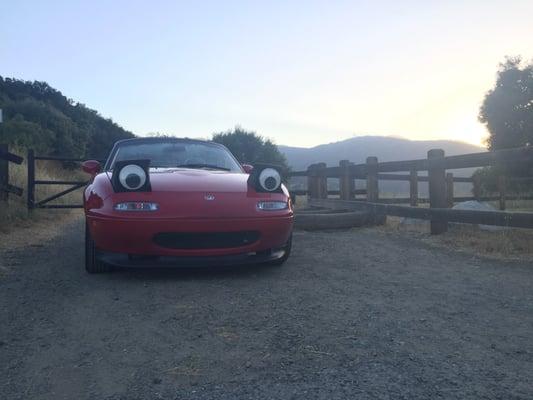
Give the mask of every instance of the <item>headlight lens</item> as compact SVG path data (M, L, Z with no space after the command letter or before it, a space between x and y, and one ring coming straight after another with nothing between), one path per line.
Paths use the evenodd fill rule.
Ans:
M257 207L259 210L268 211L272 211L283 210L288 208L288 202L278 201L261 201L257 203Z
M159 210L159 206L157 203L147 202L124 202L122 203L117 203L113 208L117 211L155 211Z

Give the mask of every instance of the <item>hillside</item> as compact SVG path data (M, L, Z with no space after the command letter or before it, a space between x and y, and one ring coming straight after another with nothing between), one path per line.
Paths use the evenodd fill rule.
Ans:
M38 154L42 154L72 157L88 157L105 158L114 142L121 139L133 137L133 133L127 131L111 120L102 117L98 112L70 99L44 82L4 78L0 76L0 107L3 111L3 122L0 126L0 142L9 144L21 148L34 148Z
M337 142L317 146L310 148L303 148L284 146L278 146L281 152L285 154L289 164L293 170L302 170L312 163L325 162L330 166L338 165L340 160L346 159L356 163L364 163L367 156L377 156L379 161L390 161L426 158L428 150L434 148L443 148L447 155L453 155L486 151L481 147L461 142L445 140L423 141L416 141L393 137L375 136L360 136Z

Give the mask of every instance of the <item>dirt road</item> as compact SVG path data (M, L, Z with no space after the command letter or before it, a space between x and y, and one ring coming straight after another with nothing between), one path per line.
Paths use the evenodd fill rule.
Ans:
M87 275L83 268L83 226L80 219L66 227L63 235L44 245L1 254L0 285L0 398L5 399L364 399L533 399L533 266L526 263L490 261L430 247L418 241L368 228L343 232L295 233L293 256L284 267L247 267L223 271L125 270L103 275Z

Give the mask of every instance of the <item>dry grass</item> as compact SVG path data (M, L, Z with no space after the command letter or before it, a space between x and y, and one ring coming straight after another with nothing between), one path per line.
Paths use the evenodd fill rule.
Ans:
M402 218L388 216L385 225L372 228L391 233L396 233L418 239L432 245L454 249L474 255L498 259L533 260L533 230L525 229L498 227L490 227L486 229L480 229L477 225L461 224L451 224L448 232L441 235L430 235L429 221L408 219L409 223L402 223ZM507 200L507 211L533 212L533 200ZM296 210L307 208L307 196L297 196ZM498 202L489 202L493 207L498 208ZM428 203L422 203L419 207L429 207Z
M71 214L71 210L57 210L37 209L29 213L26 206L27 184L27 166L24 162L22 165L18 165L10 164L10 183L24 189L24 194L20 197L10 194L7 207L0 208L0 233L8 233L19 227L27 227L32 225L35 221L50 220L55 220L64 216ZM47 161L36 161L36 179L49 180L86 180L88 176L78 169L64 169L60 163ZM68 188L70 186L58 185L37 185L35 192L35 200L38 201L44 199ZM50 204L81 204L82 200L82 188L77 190L55 200Z
M295 210L305 209L307 206L307 200L308 200L307 196L296 196L295 200L296 200L294 207Z
M386 231L399 233L420 239L428 244L458 250L473 255L505 260L505 259L522 260L533 260L533 230L512 228L495 227L491 230L480 229L477 225L457 224L450 224L449 232L439 235L429 235L429 222L420 220L420 223L402 223L402 218L396 217L387 217L387 222L384 226L377 228Z

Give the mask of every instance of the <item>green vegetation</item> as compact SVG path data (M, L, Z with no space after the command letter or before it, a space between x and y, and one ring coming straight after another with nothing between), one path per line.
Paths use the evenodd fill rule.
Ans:
M479 115L479 120L486 125L490 135L487 143L490 150L496 150L524 146L533 144L533 63L523 64L520 58L508 58L505 63L501 64L498 72L495 87L486 94Z
M0 77L0 107L3 111L4 123L0 125L0 142L9 144L20 149L33 148L38 154L71 157L82 157L105 158L115 141L135 136L130 132L125 130L111 120L103 118L98 112L68 98L61 93L44 82L34 81L35 82Z
M212 140L215 142L220 143L227 147L233 154L237 158L239 162L252 164L257 163L264 163L277 165L285 172L289 170L288 164L284 155L280 152L278 148L270 139L266 139L256 134L255 132L247 131L237 126L234 130L214 134Z
M23 155L28 148L34 149L37 154L79 158L105 158L116 140L133 137L132 133L125 130L109 119L103 118L95 111L66 97L59 91L42 82L32 82L0 77L0 107L3 111L3 122L0 126L0 143L8 143L12 152ZM36 220L47 219L54 220L68 213L64 209L59 212L36 210L29 214L26 209L25 197L10 196L9 206L0 209L0 233L8 232L11 228L32 223ZM54 180L76 180L87 179L86 175L77 169L66 168L60 163L55 162L37 161L37 179ZM10 183L26 189L26 164L18 166L10 164ZM36 189L36 199L41 200L67 188L59 185L50 186L38 185ZM55 200L55 204L75 204L81 202L81 189Z
M487 92L480 110L479 120L486 125L490 135L487 141L488 146L490 150L496 150L533 145L533 62L524 64L519 56L515 58L508 58L500 66L494 88ZM497 188L497 177L502 174L511 177L533 175L533 163L528 166L508 167L504 169L496 167L487 167L477 170L474 174L480 177L482 192L487 193L495 192ZM516 192L531 191L531 183L525 184L514 183L508 185L510 190Z

